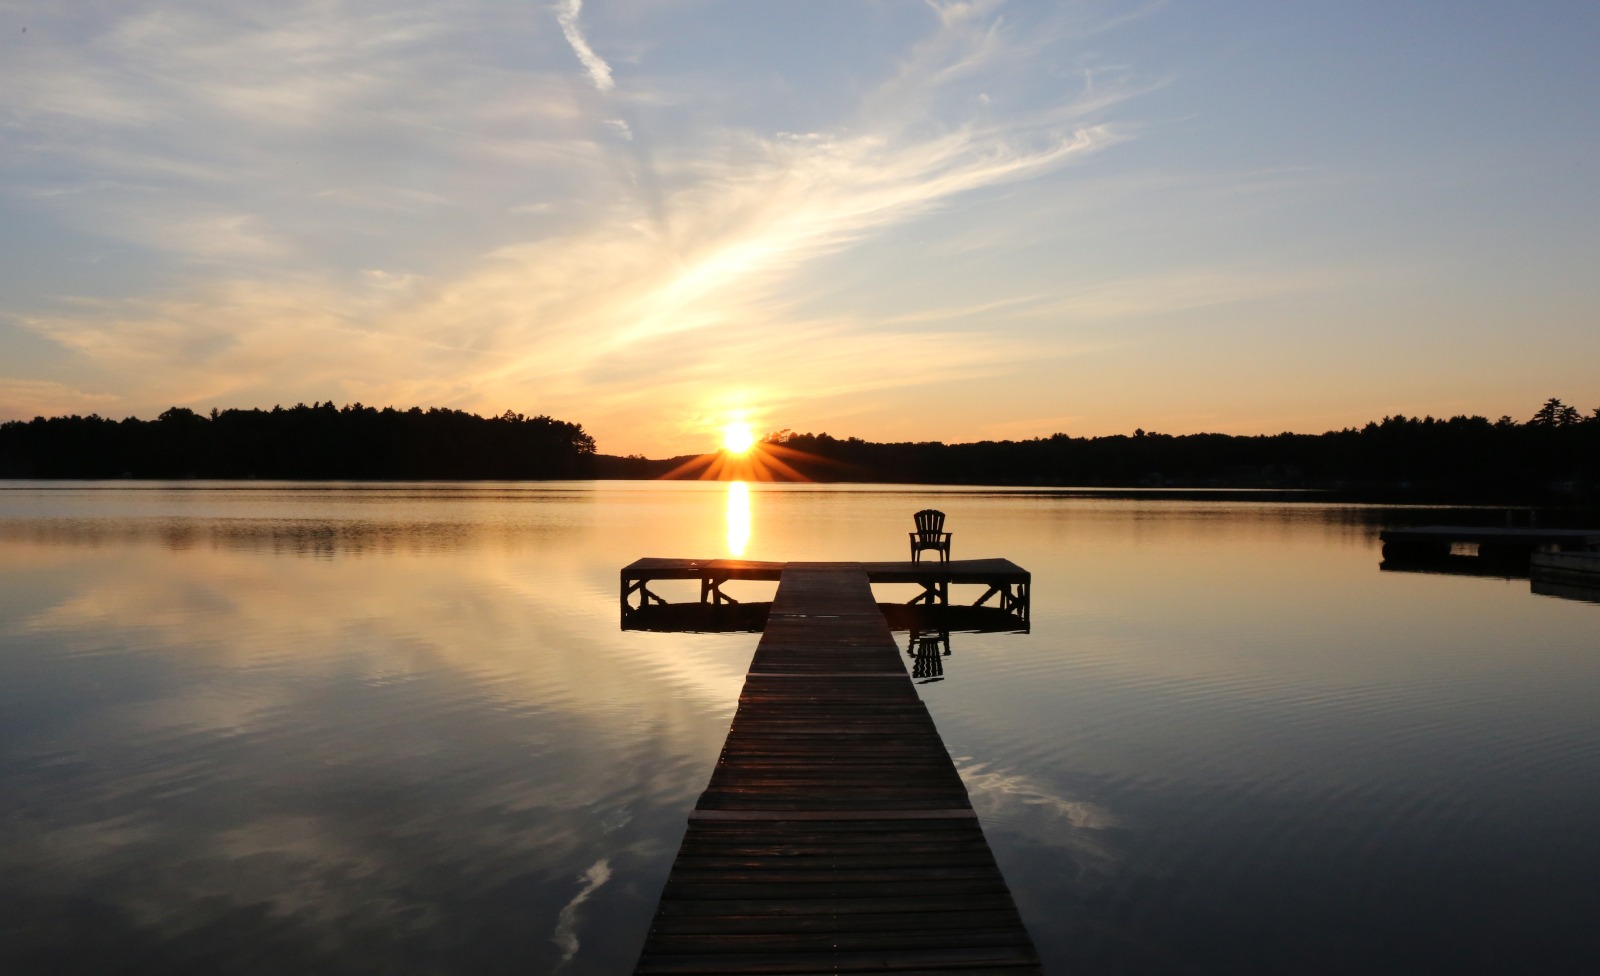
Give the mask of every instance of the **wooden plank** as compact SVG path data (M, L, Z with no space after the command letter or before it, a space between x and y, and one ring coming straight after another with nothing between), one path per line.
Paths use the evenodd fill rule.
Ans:
M850 951L813 952L772 950L764 953L692 954L663 954L641 962L636 972L643 974L721 974L850 973L911 972L935 970L943 972L1041 972L1031 946L1008 946L919 949L911 946L874 952Z
M1008 559L994 558L925 562L893 561L858 563L790 563L724 559L696 559L645 557L637 560L622 569L620 575L624 580L681 579L716 578L738 580L779 581L787 566L808 566L820 572L843 568L864 570L873 583L905 583L944 582L956 584L987 584L995 581L1024 582L1032 579L1029 572ZM1592 531L1588 533L1600 538L1600 531ZM1390 530L1395 531L1429 531L1425 530Z
M781 894L776 897L708 900L662 900L656 916L657 920L669 918L705 918L758 917L778 919L833 917L860 919L897 912L937 915L968 911L1009 912L1015 918L1015 906L1009 892L986 895L964 892L954 895L938 895L927 892L916 892L893 900L861 897L855 894L828 899L798 899Z
M925 912L888 912L879 913L830 913L826 916L806 915L790 916L751 914L684 916L664 916L656 920L656 931L672 935L689 934L753 933L776 934L792 932L817 932L902 931L926 924ZM965 909L942 912L938 922L945 930L979 930L1015 927L1020 921L1016 912L1003 909Z
M636 969L639 974L869 972L1038 973L1038 960L947 751L907 674L886 622L873 601L867 572L860 564L786 564L722 752L693 813Z
M729 579L778 581L783 570L785 563L722 559L692 559L645 557L633 562L622 570L623 578L670 579L696 579L708 573Z

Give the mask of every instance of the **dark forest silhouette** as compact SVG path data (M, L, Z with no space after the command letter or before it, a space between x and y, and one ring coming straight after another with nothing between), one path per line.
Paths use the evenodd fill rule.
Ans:
M175 406L153 421L74 416L0 423L0 477L71 478L508 479L570 478L738 477L747 469L776 480L1036 486L1216 488L1315 488L1386 497L1600 501L1600 408L1586 415L1552 397L1526 421L1465 416L1447 418L1390 416L1363 426L1325 433L1240 436L1211 433L1173 435L1137 430L1131 435L1073 437L1062 433L1020 441L882 443L786 430L767 435L750 460L715 463L716 455L655 460L597 455L592 437L578 424L512 413L486 418L456 410L296 404L293 408L212 411L209 416Z
M338 408L331 402L285 408L212 411L209 416L175 406L152 421L73 416L0 423L0 477L91 478L473 479L532 479L588 476L595 443L579 424L510 412L491 418L444 408L379 409L356 404Z
M1240 436L1212 433L1173 435L1136 430L1133 434L1075 438L1062 433L1020 441L878 443L787 430L768 435L756 449L771 451L804 480L1028 486L1327 489L1358 497L1483 500L1600 500L1600 408L1587 416L1553 397L1525 422L1466 415L1449 418L1390 416L1361 427L1323 433ZM601 477L646 478L694 468L689 458L652 461L641 458L601 457L597 469Z

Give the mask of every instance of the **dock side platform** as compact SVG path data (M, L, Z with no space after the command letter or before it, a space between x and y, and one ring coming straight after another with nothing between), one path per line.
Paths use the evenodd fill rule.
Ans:
M950 606L952 585L984 587L971 607L992 606L1014 617L1024 628L1029 624L1031 612L1031 573L1005 558L940 561L892 561L839 564L858 568L865 572L869 583L914 584L923 588L908 605ZM721 589L724 583L734 580L779 581L786 566L807 564L729 559L693 559L644 557L620 570L620 604L624 626L634 614L653 605L666 606L669 602L649 587L656 580L699 580L699 604L718 606L740 602Z
M1039 960L971 806L966 790L903 664L885 619L873 599L867 567L857 563L787 563L749 670L722 754L692 814L635 971L640 974L877 973L1040 973Z

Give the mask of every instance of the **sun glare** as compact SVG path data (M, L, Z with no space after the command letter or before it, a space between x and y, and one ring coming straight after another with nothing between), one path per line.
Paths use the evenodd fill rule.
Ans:
M707 435L721 434L717 449L690 457L660 477L667 479L694 479L733 482L804 482L812 479L797 463L808 466L818 461L786 445L784 437L775 436L770 439L759 437L743 409L722 414L723 424L709 423L701 429Z
M723 429L723 445L725 450L732 454L744 454L754 445L756 438L749 424L741 422L736 422L726 425Z

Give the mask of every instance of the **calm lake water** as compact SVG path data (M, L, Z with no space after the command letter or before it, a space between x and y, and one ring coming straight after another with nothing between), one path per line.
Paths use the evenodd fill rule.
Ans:
M1580 973L1600 965L1600 605L1532 594L1526 580L1379 571L1378 531L1387 524L1495 520L1496 513L1037 491L658 483L407 485L45 484L0 484L0 973L627 973L633 964L686 821L726 734L756 635L621 632L617 570L641 555L847 560L904 559L911 512L928 505L948 511L956 557L1006 556L1034 573L1031 634L953 634L942 679L920 684L1048 968L1057 973ZM774 584L733 584L730 593L757 600Z

